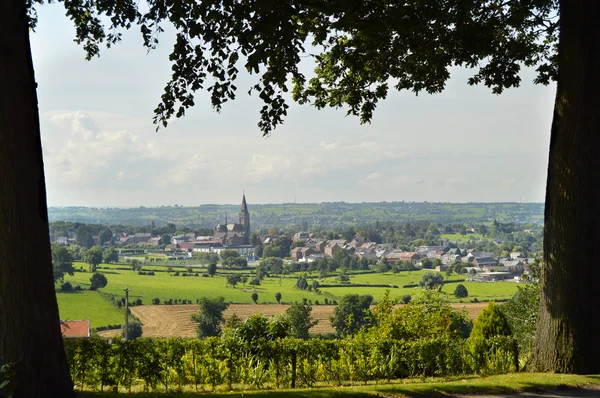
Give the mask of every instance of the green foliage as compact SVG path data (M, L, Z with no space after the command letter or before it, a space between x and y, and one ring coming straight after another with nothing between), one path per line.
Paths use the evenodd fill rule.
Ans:
M265 270L267 274L273 274L277 275L283 272L283 260L278 257L263 257L259 262L259 266Z
M228 284L235 288L236 285L241 282L241 275L237 274L228 274L226 277L227 284Z
M214 276L215 275L217 270L217 266L216 262L212 262L208 264L207 268L207 272L210 276Z
M343 297L334 310L334 316L330 317L331 324L336 330L339 335L350 335L367 325L370 312L369 308L373 300L373 297L369 295L350 294Z
M302 290L307 290L309 287L309 285L305 277L303 276L302 276L298 278L296 282L296 287Z
M415 295L409 303L395 310L393 306L396 302L389 298L389 291L377 305L374 311L376 326L370 330L370 333L396 339L416 340L421 339L453 339L457 338L464 339L468 337L472 326L465 312L454 309L445 294L435 290L423 289L419 294Z
M54 280L55 282L60 279L61 281L66 273L72 276L74 271L73 266L73 257L66 247L58 245L52 245L51 249L52 251L52 259Z
M142 337L142 326L140 322L134 321L128 323L128 336L129 340L131 340ZM122 336L125 336L125 327L124 324L121 330Z
M523 286L519 286L517 291L511 299L500 307L501 311L504 313L515 338L518 342L520 351L524 356L532 349L535 333L541 292L539 282L537 278L539 271L539 264L536 263L529 268L533 271L531 280Z
M199 338L218 335L221 331L221 325L223 321L223 313L230 304L225 303L225 299L222 297L208 298L210 297L204 297L199 300L200 310L199 314L192 315L191 320L198 323L197 332Z
M411 295L403 295L401 298L401 302L404 304L408 304L411 301L412 297Z
M251 298L255 304L257 303L258 299L258 294L255 292L251 294Z
M474 326L468 341L468 347L472 356L473 363L472 365L476 372L485 374L501 372L506 372L506 369L512 366L518 370L519 362L519 353L517 341L513 337L509 324L505 316L500 309L494 302L489 302L488 307L483 310L475 321ZM495 362L490 362L489 358L490 354L499 359Z
M441 286L443 284L444 278L442 274L438 273L428 272L422 276L420 282L419 281L419 286L431 289Z
M278 291L275 295L275 298L278 304L280 303L282 296L283 295L279 292Z
M312 311L312 306L308 304L306 300L304 300L300 303L293 303L286 311L286 317L290 327L290 336L306 340L309 336L309 329L318 323L318 321L312 321L311 313Z
M471 337L476 337L486 339L496 336L512 336L512 332L510 326L506 317L499 307L493 302L489 302L488 307L483 310L475 321L473 329L471 333Z
M453 293L455 297L462 299L463 298L467 298L468 296L468 291L466 287L462 284L458 284L455 289L454 293Z
M228 249L224 250L221 250L219 254L221 259L223 263L227 262L228 259L232 259L240 257L240 255L238 251L233 249Z
M111 389L117 386L129 388L139 379L147 389L156 389L159 384L168 391L192 384L198 390L208 385L214 390L221 386L229 390L236 386L245 390L270 385L288 388L292 386L306 388L319 384L340 385L347 383L368 383L382 380L423 377L444 377L469 374L474 371L472 357L462 339L443 338L419 339L411 341L391 339L381 336L359 334L345 339L333 340L283 338L273 335L271 326L280 322L255 315L243 337L238 332L202 339L138 339L127 341L117 338L110 341L98 338L64 340L65 348L72 377L78 389ZM510 350L507 341L496 338L493 342L494 351L487 356L485 366L498 369L497 363L504 363L505 353Z
M108 248L103 251L102 257L102 261L105 263L112 263L117 262L119 258L118 253L114 248Z
M106 277L104 274L96 272L97 273L94 273L90 279L90 290L97 290L98 288L102 288L106 286L107 286L108 282Z
M66 282L61 285L60 290L63 292L69 292L74 291L74 289L70 282Z
M96 272L97 265L102 262L103 256L103 249L99 246L95 246L91 248L86 250L82 254L82 260L87 263L88 263L90 268L90 272Z

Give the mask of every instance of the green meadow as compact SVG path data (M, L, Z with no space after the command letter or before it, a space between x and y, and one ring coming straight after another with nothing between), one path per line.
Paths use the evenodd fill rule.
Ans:
M142 275L130 270L119 269L127 266L101 264L99 271L106 276L108 283L103 292L123 297L125 288L129 286L131 299L141 298L144 305L150 305L155 297L162 303L170 299L185 299L195 303L197 298L208 296L222 296L230 303L252 303L251 294L257 292L259 304L276 303L275 295L278 291L282 296L282 303L296 302L305 298L314 302L324 303L325 298L338 300L348 294L370 294L378 302L388 289L392 298L400 298L405 295L415 295L421 287L402 288L402 286L419 282L423 274L432 271L422 270L409 272L405 271L397 274L387 273L350 274L350 282L354 284L387 285L392 286L364 286L320 287L321 294L295 288L296 275L288 275L282 278L274 277L263 279L261 286L255 286L239 284L234 288L226 284L226 273L243 271L220 270L215 277L175 276L171 273L157 271L166 271L167 267L161 266L143 266L144 271L155 270L155 276ZM123 315L119 310L105 300L96 292L86 290L81 292L65 293L57 292L61 318L66 319L92 319L92 328L122 323ZM463 283L469 292L469 297L462 301L470 301L474 299L481 301L502 300L509 299L517 290L518 283L510 282L481 283L477 282L464 282L465 275L453 275L445 278L454 281L443 286L442 291L448 294L451 301L460 301L452 295L458 283ZM85 289L89 289L91 272L77 272L72 276L66 276L65 280ZM315 278L308 281L318 280L320 284L339 284L336 275L321 279ZM77 269L87 270L87 264L75 263ZM206 270L199 268L193 270L201 275ZM242 272L249 274L254 271L250 269ZM181 272L186 268L173 267Z
M469 233L465 235L461 235L460 233L454 233L452 234L442 234L439 236L443 239L446 239L453 242L461 241L463 242L467 242L472 239L478 240L486 238L483 235L475 233Z
M56 292L58 302L60 318L66 320L79 320L90 319L90 328L96 328L101 326L116 325L124 323L124 313L119 310L114 306L100 296L97 292L86 290L87 291L69 292Z

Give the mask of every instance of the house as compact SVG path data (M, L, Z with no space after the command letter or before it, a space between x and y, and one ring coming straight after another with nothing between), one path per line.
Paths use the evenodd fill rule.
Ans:
M320 239L310 239L305 242L305 247L309 247L313 248L316 252L324 253L325 247L328 243L324 240Z
M405 262L409 262L413 264L413 265L418 263L417 262L421 259L421 257L418 253L414 252L406 252L401 255L400 260Z
M125 241L129 244L133 244L146 243L152 237L151 233L136 233L136 234L128 236Z
M90 324L90 320L88 319L86 320L81 320L61 321L60 325L63 338L86 338L91 336Z
M332 242L328 243L324 250L324 254L327 256L333 256L338 250L342 250L342 247L337 243L334 242L336 241L330 241Z
M293 235L292 239L293 242L304 240L305 241L309 239L310 238L310 234L307 232L299 232Z
M354 254L361 259L376 259L380 257L377 255L377 251L373 248L360 248L362 249L357 249Z
M191 241L193 242L183 242L179 244L180 249L184 250L188 252L194 251L192 250L194 249L196 242Z
M498 262L496 259L489 257L482 257L478 258L473 259L473 265L474 265L481 268L488 267L494 267L498 266Z
M526 257L520 252L511 252L510 254L510 258L514 260L517 259L525 259Z
M153 246L158 246L160 244L161 238L162 237L153 237L148 240L148 244L152 245Z
M168 251L173 251L181 249L179 244L169 244L165 246L165 250Z
M405 260L402 260L402 257L405 253L401 250L392 250L392 251L386 254L385 257L388 262L392 262L403 261Z
M302 255L301 250L300 252L301 247L297 247L293 249L292 249L290 253L290 256L293 261L298 261L303 258Z

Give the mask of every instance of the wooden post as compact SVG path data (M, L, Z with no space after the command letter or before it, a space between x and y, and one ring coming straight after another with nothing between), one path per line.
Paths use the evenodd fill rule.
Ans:
M128 295L129 291L128 284L124 290L125 292L125 330L124 334L125 340L129 340L128 325L129 325L128 318Z

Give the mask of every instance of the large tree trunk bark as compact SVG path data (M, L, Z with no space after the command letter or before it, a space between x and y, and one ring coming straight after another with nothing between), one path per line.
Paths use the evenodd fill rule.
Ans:
M65 397L74 396L61 336L57 302L54 290L48 227L46 197L36 89L30 46L28 21L25 11L25 0L1 0L0 5L0 363L14 363L17 371L15 397Z
M542 294L535 342L530 368L541 371L568 373L600 373L600 323L596 318L600 303L600 267L597 263L597 249L600 242L600 102L600 30L596 24L600 9L600 0L561 0L560 9L559 77L551 136L545 215L544 254L541 277Z

